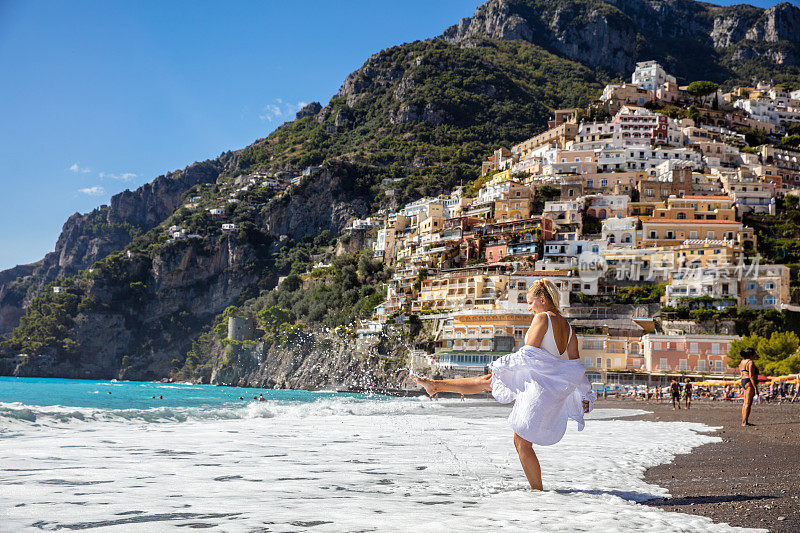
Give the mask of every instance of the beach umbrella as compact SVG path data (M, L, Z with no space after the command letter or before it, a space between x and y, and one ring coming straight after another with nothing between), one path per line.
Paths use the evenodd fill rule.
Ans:
M768 382L772 379L770 377L759 375L758 378L758 382L762 383L763 382Z

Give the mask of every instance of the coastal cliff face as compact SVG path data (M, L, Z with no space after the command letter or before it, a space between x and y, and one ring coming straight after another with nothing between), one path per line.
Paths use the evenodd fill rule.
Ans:
M186 351L191 338L199 333L203 325L254 287L265 274L265 251L245 242L239 242L236 236L225 235L218 239L178 241L163 245L153 254L119 254L97 266L92 273L78 280L74 290L81 300L78 313L72 318L68 336L79 348L79 352L71 354L62 349L44 349L38 354L31 354L25 364L17 367L15 375L107 379L115 378L141 380L160 379L169 375L174 366L173 359Z
M167 218L180 204L182 196L189 188L199 183L214 183L224 167L224 162L219 161L196 163L181 171L161 176L133 191L125 191L112 197L110 205L101 207L87 214L75 213L65 222L53 252L47 254L43 260L31 265L19 266L0 273L0 336L6 335L17 326L26 306L48 284L61 277L71 276L90 267L100 259L125 248L134 237L149 230Z
M354 181L356 174L353 168L345 164L335 164L321 169L290 197L272 207L265 216L263 222L265 228L273 235L287 235L297 240L306 235L313 235L327 229L336 235L343 230L349 220L366 216L369 198L363 195L367 191L359 191Z
M195 381L223 385L280 389L351 389L367 390L400 389L408 376L407 363L407 350L402 346L385 341L342 338L325 331L314 331L284 346L266 344L262 342L231 346L215 345L218 353L211 373L196 377Z
M485 37L506 40L524 40L583 63L598 66L625 76L634 68L637 61L655 59L680 76L687 77L696 69L697 58L690 57L704 52L712 55L707 61L720 64L710 71L720 78L732 74L718 67L733 67L726 58L741 61L765 59L779 65L799 65L800 61L800 8L785 2L765 10L746 5L721 7L687 0L607 0L556 1L534 0L491 0L478 8L473 17L465 18L445 31L441 38L463 46Z

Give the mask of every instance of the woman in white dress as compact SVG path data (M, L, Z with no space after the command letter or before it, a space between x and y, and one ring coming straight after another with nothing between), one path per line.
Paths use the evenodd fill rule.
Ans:
M519 351L502 357L492 363L491 373L477 377L445 380L433 380L416 376L411 377L432 396L440 392L453 392L463 394L475 394L485 391L492 391L494 397L502 403L516 402L508 420L514 432L514 442L525 474L532 489L542 490L541 468L531 444L548 445L558 442L564 434L568 417L577 420L579 429L583 430L583 414L590 411L595 397L585 376L585 369L579 358L578 343L570 325L559 313L557 289L550 280L542 279L534 283L527 293L528 310L535 314L525 337L525 344Z

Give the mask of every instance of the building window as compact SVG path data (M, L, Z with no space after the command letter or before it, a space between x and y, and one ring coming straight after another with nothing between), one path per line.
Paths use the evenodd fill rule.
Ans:
M666 358L660 358L659 365L659 370L668 370L668 359Z
M754 295L750 295L746 296L745 301L747 306L753 306L757 305L757 297Z
M718 361L720 360L714 362L715 370L715 371L720 372L722 371L722 361Z
M679 362L679 370L684 370L684 371L688 369L687 359L680 359Z
M719 343L712 343L711 348L711 353L714 354L719 354L720 352L720 347Z
M586 368L590 368L591 366L591 357L585 357L585 366Z
M776 300L775 296L771 295L765 295L763 298L763 305L768 306L773 306L776 304Z
M765 283L764 284L764 290L774 290L775 288L775 284L772 282L767 282Z
M697 365L697 370L701 372L706 371L706 361L704 360L698 360Z
M756 288L756 283L751 281L752 282L747 282L745 288L747 290L755 290Z
M596 357L596 368L602 368L602 358L600 357Z
M696 354L694 353L699 353L698 347L698 343L696 342L691 342L690 345L690 353Z

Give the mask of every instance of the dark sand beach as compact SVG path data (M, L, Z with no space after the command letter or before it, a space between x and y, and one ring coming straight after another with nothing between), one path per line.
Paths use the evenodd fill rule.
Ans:
M677 456L673 462L648 469L645 481L667 488L672 496L653 500L646 503L666 510L704 516L736 526L766 528L775 532L800 532L800 404L768 404L754 405L750 420L755 427L741 427L741 402L697 401L692 403L691 409L675 411L666 403L626 400L607 399L598 401L597 408L638 408L653 412L635 419L655 421L685 421L702 423L719 429L713 434L722 438L722 442L707 444L694 449L692 453Z

